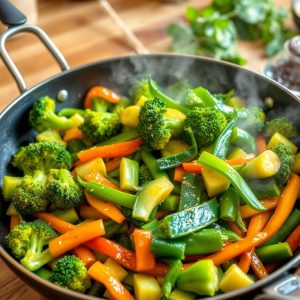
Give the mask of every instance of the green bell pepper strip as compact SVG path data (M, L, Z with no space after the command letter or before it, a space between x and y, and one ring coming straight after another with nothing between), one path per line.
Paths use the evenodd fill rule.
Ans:
M202 180L200 176L196 174L192 173L184 173L183 180L181 186L181 191L178 209L178 211L182 211L188 208L197 206L203 202L202 196L202 192L204 189L204 185Z
M263 199L274 196L280 196L281 192L273 176L269 178L262 179L256 180L258 179L251 180L247 179L247 183L251 189L258 199Z
M150 215L153 209L159 205L169 196L172 191L174 187L172 183L165 177L161 177L146 184L138 194L133 208L133 215L132 213L133 218L143 221L148 221Z
M231 141L231 137L232 133L237 121L237 119L235 116L227 125L221 133L215 142L213 147L212 154L222 159L225 159L227 155Z
M84 117L86 113L86 110L85 109L73 108L64 108L62 109L58 112L58 116L70 117L74 115L74 114L78 114Z
M42 267L37 270L32 273L34 273L40 277L46 280L50 280L48 279L50 278L52 273L47 269L43 267Z
M271 263L271 262L283 260L289 258L293 256L293 254L289 245L287 242L282 242L284 243L279 243L262 247L258 249L256 249L256 252L260 259L265 263Z
M187 131L190 136L192 145L185 150L179 153L170 156L157 159L157 165L159 170L163 170L167 169L174 168L180 165L184 162L187 162L192 160L196 157L198 153L197 144L193 133L191 129L189 128L188 127Z
M84 181L78 176L77 175L77 180L80 185L89 193L95 196L100 198L114 203L121 206L127 207L132 209L136 201L136 196L131 194L125 193L109 187L93 182L88 182Z
M176 240L186 243L185 251L185 255L192 255L207 254L215 252L220 250L223 246L224 242L222 232L218 229L213 228L204 229L193 233L187 236L177 239Z
M125 142L138 138L140 135L139 131L137 129L133 128L125 131L117 135L116 135L109 139L103 142L98 144L99 146L106 145L114 144L118 143Z
M255 140L254 138L251 134L244 130L238 127L234 127L232 131L231 139L231 143L232 143L239 147L243 149L248 153L257 153Z
M123 228L124 224L122 223L117 223L111 220L109 220L104 222L105 234L104 233L103 237L110 238L115 235L119 233L121 233L121 229Z
M241 197L249 206L255 210L264 212L265 208L256 197L252 191L238 172L221 159L205 151L200 155L198 162L218 172L226 177L231 183L235 188Z
M214 296L215 292L217 291L219 282L218 281L218 274L217 269L214 265L213 261L208 259L204 259L199 261L195 263L190 267L180 273L177 278L176 285L180 290L196 293L196 294L206 296Z
M78 221L79 221L79 217L75 208L69 208L71 209L62 210L56 209L51 213L65 221L73 224L74 223Z
M287 237L300 223L300 212L298 209L294 209L288 217L284 224L281 227L276 233L273 237L263 244L262 246L265 246L275 244L284 241Z
M235 222L238 214L240 201L239 200L239 195L235 189L231 187L229 187L227 191L223 192L220 197L219 204L220 202L220 218L223 220L231 222Z
M179 201L179 196L177 195L171 195L158 206L159 210L173 211L177 210Z
M172 290L174 287L178 276L181 271L182 267L182 262L179 260L174 260L169 263L169 268L166 274L162 283L162 294L165 299L170 299L170 297Z
M141 229L146 230L148 230L152 231L152 234L154 230L158 228L160 223L158 223L160 222L156 219L153 220L148 222L141 226Z
M159 170L157 165L156 158L149 152L144 149L142 150L141 151L141 157L144 163L147 167L149 170L151 174L154 179L157 179L164 176L168 178L167 172L163 170Z
M168 258L179 259L184 259L185 250L186 244L183 242L165 239L164 238L160 238L153 236L151 242L151 252L155 254L155 256Z
M241 215L240 210L238 210L237 213L237 217L235 223L238 228L243 232L245 232L243 233L247 232L247 229ZM239 205L240 207L240 204Z
M237 234L230 230L223 228L221 228L219 229L222 235L222 238L223 242L233 242L237 241L241 239Z
M168 237L172 238L176 238L184 236L204 228L217 221L218 219L218 203L215 197L211 200L194 207L166 216L163 220L160 226L162 230Z
M129 191L133 191L133 192L137 190L139 185L139 163L135 161L125 157L124 156L121 160L120 167L120 185L121 189Z
M159 98L165 102L166 107L176 109L186 114L190 111L189 109L181 105L175 101L165 94L160 90L159 89L155 81L150 78L152 77L149 77L148 80L150 91L154 96Z

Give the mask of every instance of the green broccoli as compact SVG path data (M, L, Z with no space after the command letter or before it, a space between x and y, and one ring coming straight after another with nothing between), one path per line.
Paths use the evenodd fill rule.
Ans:
M64 210L71 208L83 203L83 194L81 188L77 185L72 176L69 170L65 169L51 169L48 178L48 183L47 183L45 196L48 201L53 204L58 208Z
M120 114L123 109L131 105L132 105L131 100L126 97L122 97L120 102L114 105L110 111L112 113Z
M119 115L115 113L102 112L98 112L87 110L86 112L85 119L84 123L80 127L85 136L86 136L96 143L100 143L119 133L121 126Z
M188 90L189 91L193 92L194 87L191 85L189 81L185 79L186 80L180 80L173 83L169 85L168 86L166 90L167 94L172 98L183 105L186 105L185 100L187 94L189 94Z
M227 124L227 119L225 114L219 110L212 107L205 107L203 108L195 107L192 111L188 113L186 118L184 122L184 129L191 128L193 132L199 148L203 146L207 146L212 144L217 138L221 133Z
M151 92L150 89L148 79L149 78L145 78L140 80L132 87L131 92L131 94L134 101L135 102L137 102L141 96L143 96L150 100L152 100L154 97Z
M35 129L36 131L41 132L48 129L54 129L65 130L69 129L73 127L77 127L82 121L82 117L78 118L78 115L74 115L69 119L63 116L58 116L55 112L55 101L47 96L44 96L37 100L30 111L29 116L29 120L31 127Z
M159 150L164 148L164 147L169 141L172 136L180 135L182 128L183 124L183 120L176 118L172 118L166 115L167 110L164 101L158 98L153 99L155 100L148 101L141 107L139 117L139 121L138 128L140 132L142 137L147 145L153 149Z
M290 174L292 170L292 166L295 158L295 155L288 145L287 145L283 143L277 143L272 149L278 156L280 160L281 163L279 171L275 175L275 179L278 185L281 186L285 186L288 181Z
M146 165L142 165L139 169L139 182L140 186L142 186L148 182L153 180L153 178L149 170Z
M57 264L54 266L53 271L50 277L50 281L59 286L72 290L83 293L85 292L85 290L91 287L91 281L88 275L87 270L82 260L77 257L73 255L66 255L58 260Z
M57 142L44 141L44 142L33 143L26 146L20 148L18 152L14 156L12 161L12 165L22 170L25 174L32 175L35 170L41 170L45 172L43 173L48 173L50 169L61 169L63 168L70 169L72 165L72 161L70 153L67 151L63 145Z
M269 121L266 124L264 132L266 137L271 137L274 133L278 132L279 133L287 138L291 138L297 136L297 130L295 125L290 121L284 118L280 117L281 118L276 118Z
M186 89L182 102L182 104L187 107L192 109L194 107L201 107L203 106L203 102L202 101L192 89L188 89L187 91Z
M39 171L35 171L33 175L25 175L22 180L20 184L16 186L12 194L11 200L13 204L19 213L23 215L32 215L38 212L45 210L48 204L48 201L45 196L45 189L47 178L43 172L38 170Z
M36 220L32 222L27 222L23 221L18 225L14 227L12 231L6 236L6 245L16 259L20 260L21 264L25 266L29 271L34 271L53 260L54 258L50 253L49 249L44 248L48 246L49 242L57 236L56 232L47 224L40 220Z
M253 108L237 108L236 110L238 115L238 119L237 126L245 130L254 135L259 132L263 131L266 117L264 112L261 108L255 107L251 107Z

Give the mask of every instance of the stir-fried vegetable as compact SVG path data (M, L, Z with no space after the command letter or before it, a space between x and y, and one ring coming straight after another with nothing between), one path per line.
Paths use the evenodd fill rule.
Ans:
M11 231L6 237L6 246L13 256L29 270L59 286L97 297L120 299L193 299L199 295L208 296L227 292L253 284L253 274L259 281L279 266L281 261L292 257L299 247L299 210L296 205L299 194L299 155L295 125L289 121L271 119L258 107L249 108L234 104L234 91L224 94L214 94L202 87L195 88L186 84L175 84L172 88L163 90L150 78L138 82L131 92L132 101L103 86L92 87L85 97L82 108L66 108L54 113L55 101L46 96L37 100L30 112L30 122L38 134L35 142L23 146L12 154L12 166L24 172L15 177L10 174L4 175L2 189ZM177 91L170 98L167 93L176 87Z

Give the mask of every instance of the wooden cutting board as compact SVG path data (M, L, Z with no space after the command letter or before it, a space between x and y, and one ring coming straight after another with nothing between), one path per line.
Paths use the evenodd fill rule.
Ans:
M99 6L97 1L51 0L41 0L38 2L39 14L38 25L42 27L63 53L71 67L76 66L109 57L133 53L133 49L129 46L120 30ZM177 5L165 3L159 0L112 0L111 2L120 15L143 43L151 52L167 52L171 40L165 33L164 28L173 21L181 19L186 5L203 6L209 3L209 0L191 0ZM30 87L60 71L48 52L36 38L29 35L23 35L8 41L7 48L24 77L29 87ZM7 300L13 300L28 299L32 300L45 299L26 285L5 266L2 260L0 260L0 299ZM260 42L240 42L239 46L240 52L248 61L247 67L259 73L265 60L263 48ZM0 60L0 112L19 95L14 81L2 62ZM278 0L277 5L288 6L290 1Z

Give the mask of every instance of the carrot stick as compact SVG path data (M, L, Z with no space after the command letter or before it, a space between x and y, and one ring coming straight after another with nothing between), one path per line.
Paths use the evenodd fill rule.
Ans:
M288 182L281 195L277 206L274 213L269 221L265 227L264 230L268 235L265 241L269 240L281 227L291 212L297 199L299 192L300 182L300 178L295 174L291 174Z
M212 259L214 263L216 266L221 264L255 247L260 244L265 240L267 236L267 232L259 232L256 236L246 237L243 239L233 243L223 248L219 251L208 256L207 259Z
M73 128L71 128L65 132L63 139L63 141L67 142L73 140L82 140L83 138L83 134L81 130L79 128L75 127Z
M85 162L97 157L104 158L113 158L127 156L137 151L140 146L142 145L143 141L141 138L138 138L133 140L116 144L100 146L96 146L88 149L80 151L77 155L80 160L80 161Z
M179 166L175 168L174 171L174 181L178 182L182 182L184 173L185 172L183 167L181 166Z
M231 230L235 233L241 238L245 237L244 236L244 233L240 230L234 222L227 222L228 225Z
M263 134L261 133L259 133L256 137L256 146L258 154L260 154L266 150L266 146L267 146L265 138Z
M300 225L298 225L287 238L285 241L288 243L292 251L293 252L297 251L296 250L300 245Z
M107 162L105 163L106 167L106 169L108 173L120 167L121 159L122 158L115 158L111 159Z
M249 162L254 159L255 155L253 154L249 154L247 155L229 160L225 160L225 162L232 166L242 165ZM183 163L182 165L185 172L192 173L201 174L202 170L202 169L204 166L195 162L190 162L186 163Z
M104 221L108 220L110 219L106 216L102 214L94 208L88 205L82 205L80 206L79 207L79 213L82 218L87 219L95 219L93 220L101 219Z
M257 255L254 250L253 251L249 251L251 258L251 267L258 279L262 279L268 276L268 273L265 268L259 257Z
M279 197L271 197L260 201L262 204L266 209L267 210L271 210L277 207L279 201ZM246 219L260 213L260 211L257 211L253 209L247 205L244 205L240 207L240 212L243 219Z
M90 205L100 213L104 215L118 223L122 223L125 219L125 217L119 209L113 204L109 202L103 200L92 195L85 191L84 194L87 201Z
M133 237L135 246L136 256L136 270L139 271L145 271L153 269L155 266L155 258L150 249L151 249L152 232L148 230L135 229L133 233Z
M72 250L73 254L81 259L84 263L87 268L97 261L97 259L94 254L93 254L91 250L90 250L84 246L78 246Z
M119 96L111 90L105 87L101 86L93 86L88 92L84 100L84 107L87 108L91 108L92 104L92 99L95 98L99 98L111 103L115 104L120 102L121 101L121 97Z
M63 220L56 216L49 213L43 212L41 212L36 214L36 217L42 220L48 224L54 229L60 233L64 233L71 230L76 228L77 226L67 222Z
M246 274L248 273L250 268L251 262L251 255L253 251L253 249L250 250L246 252L241 254L238 264L238 265L242 271Z
M19 215L11 215L10 224L10 231L12 231L14 227L18 225L19 223L20 225L21 220Z
M78 226L74 229L63 234L54 239L49 242L49 249L52 256L57 257L72 249L73 249L82 244L86 242L102 235L105 233L104 226L102 220L98 220L82 224Z
M171 213L170 211L160 210L158 211L157 212L155 216L156 219L160 219Z
M106 266L101 263L102 262L96 261L88 270L88 275L93 279L103 284L107 289L112 298L116 300L134 300L134 298L129 292L122 284L117 277L116 277L110 272Z

